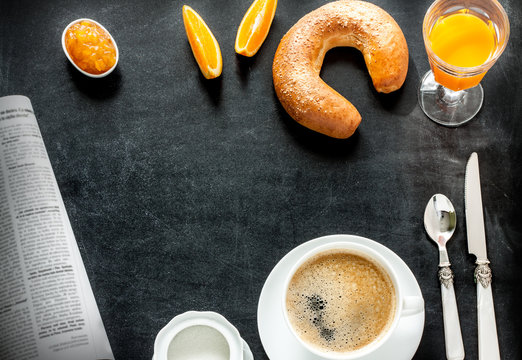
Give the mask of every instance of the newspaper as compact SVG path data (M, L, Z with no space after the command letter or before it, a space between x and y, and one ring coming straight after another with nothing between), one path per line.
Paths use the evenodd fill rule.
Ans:
M42 360L81 360L114 359L110 346L80 254L30 101L26 96L7 96L0 99L0 359L13 360L37 359Z

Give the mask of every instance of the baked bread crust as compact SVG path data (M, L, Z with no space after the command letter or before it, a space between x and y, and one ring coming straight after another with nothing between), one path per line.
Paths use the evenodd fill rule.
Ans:
M388 13L376 5L364 1L352 0L341 0L324 5L301 18L283 37L277 49L273 64L273 80L276 93L283 107L294 120L313 130L335 138L348 138L354 133L361 120L360 114L350 102L320 79L320 72L326 52L333 47L346 46L357 48L362 53L375 89L379 92L388 93L399 89L404 82L408 67L408 50L406 41L400 27Z

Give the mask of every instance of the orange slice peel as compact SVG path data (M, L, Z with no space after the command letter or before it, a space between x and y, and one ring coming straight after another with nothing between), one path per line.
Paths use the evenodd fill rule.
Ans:
M235 44L235 49L236 53L249 57L254 56L260 48L267 36L271 26L277 7L277 0L254 0L244 16L238 29Z
M198 13L185 4L182 9L184 25L187 36L189 42L194 56L203 75L207 79L211 79L219 77L222 71L222 59L220 47L215 37L205 22Z

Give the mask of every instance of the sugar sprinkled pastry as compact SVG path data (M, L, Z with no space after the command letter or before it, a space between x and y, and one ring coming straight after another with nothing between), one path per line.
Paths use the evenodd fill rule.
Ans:
M283 37L277 49L273 64L273 80L276 93L282 105L291 117L301 124L313 130L334 138L348 138L355 132L361 120L361 116L355 107L345 98L325 83L319 76L325 54L331 48L342 46L354 47L361 51L375 88L378 92L388 93L399 89L404 82L408 67L408 50L406 41L400 27L388 13L376 5L364 1L350 0L341 0L324 5L301 18Z

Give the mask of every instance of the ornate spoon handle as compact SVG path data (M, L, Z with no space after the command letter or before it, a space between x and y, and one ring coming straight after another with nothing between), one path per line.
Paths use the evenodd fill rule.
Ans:
M438 273L441 284L441 292L443 312L444 328L446 352L446 356L448 360L463 360L465 355L456 300L453 284L453 272L449 266L444 266L439 268L439 272Z

